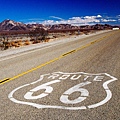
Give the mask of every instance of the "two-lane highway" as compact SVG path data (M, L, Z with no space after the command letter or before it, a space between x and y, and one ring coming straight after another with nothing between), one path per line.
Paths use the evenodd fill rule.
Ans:
M58 44L52 45L24 53L17 54L9 57L0 61L0 119L3 120L53 120L118 120L120 117L119 112L119 95L120 87L119 89L120 81L119 83L120 73L120 31L112 31L103 33L92 36L86 38L80 39L73 41L68 41Z

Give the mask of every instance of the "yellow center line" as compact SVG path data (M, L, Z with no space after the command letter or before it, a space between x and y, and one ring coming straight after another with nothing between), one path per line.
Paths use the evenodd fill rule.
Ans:
M0 80L0 85L10 81L13 80L14 80L24 75L34 71L43 67L56 61L68 55L76 52L83 49L88 47L92 45L92 44L96 44L95 43L100 41L106 38L107 37L111 36L112 35L114 34L109 34L111 35L108 35L98 39L91 42L76 49L70 51L61 55L58 57L53 59L38 66L29 70L19 74L11 78L6 78L2 80Z
M34 71L47 65L58 60L59 59L61 58L59 57L60 58L56 58L54 59L49 61L38 66L29 70L19 74L11 78L7 78L2 80L0 80L0 85L10 81L18 78L24 75Z

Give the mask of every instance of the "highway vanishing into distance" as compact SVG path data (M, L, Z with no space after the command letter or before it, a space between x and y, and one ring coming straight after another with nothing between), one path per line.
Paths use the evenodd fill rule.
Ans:
M120 118L120 30L111 31L80 39L73 41L74 40L59 43L54 45L54 44L37 49L14 55L9 56L4 59L0 59L0 120L119 120Z

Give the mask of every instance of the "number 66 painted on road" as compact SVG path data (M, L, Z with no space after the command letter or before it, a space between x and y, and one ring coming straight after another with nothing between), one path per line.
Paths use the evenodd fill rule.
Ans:
M91 83L92 82L87 82L89 81L78 84L64 92L62 96L60 97L60 101L66 104L75 104L81 102L86 99L86 98L89 94L88 90L87 90L83 88L80 88L86 85ZM45 97L50 94L53 90L53 87L49 86L50 85L55 83L62 82L59 80L55 80L50 82L49 82L36 87L31 90L24 95L24 98L27 99L39 99ZM75 92L81 92L81 96L74 100L70 100L69 101L68 96L73 93ZM39 94L41 95L33 96L33 93L38 91L43 89L44 89L45 89L45 93Z
M112 82L117 80L118 79L106 73L92 74L83 72L71 73L55 72L51 74L45 74L40 76L40 79L31 83L26 84L18 87L11 91L9 95L8 96L9 99L14 102L19 104L28 105L35 107L39 109L44 108L54 108L59 109L76 110L80 110L94 108L98 107L104 104L110 100L112 96L112 93L108 86L108 84ZM41 99L51 94L53 90L53 89L52 85L56 83L63 82L61 81L66 81L67 79L71 81L72 82L78 80L79 80L80 76L82 78L84 78L82 83L80 83L70 88L63 93L60 97L60 101L68 106L50 105L46 105L39 103L34 103L37 102L32 100L35 100ZM102 82L102 84L100 84L102 89L105 91L106 95L101 101L85 106L86 105L80 106L79 105L75 107L70 106L69 108L68 104L75 104L79 103L85 100L89 95L89 93L87 89L83 88L85 86L89 84L93 83L96 82ZM28 87L31 85L37 84L43 80L44 79L52 79L52 81L45 83L34 88L29 91L24 95L23 95L25 99L24 100L20 100L16 98L18 96L14 96L15 93L21 89L26 88L24 87ZM79 92L81 93L80 96L71 100L70 97L71 94L75 92ZM41 90L45 90L45 91L38 95L33 94ZM91 81L88 79L91 78ZM30 100L29 101L25 101L28 100ZM32 101L30 102L31 99Z

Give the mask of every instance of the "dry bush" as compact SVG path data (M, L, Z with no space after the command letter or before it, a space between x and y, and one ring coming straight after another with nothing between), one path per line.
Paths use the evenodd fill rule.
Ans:
M20 46L17 41L12 41L11 43L11 47L19 47Z
M13 45L16 47L20 47L17 42Z
M9 41L6 45L7 48L11 47L11 45Z
M24 44L25 45L30 45L30 41L26 40Z
M32 44L36 44L41 42L41 40L34 40L32 43Z
M13 40L11 43L11 46L14 46L15 44L15 42Z
M19 41L18 44L19 46L23 46L23 43Z
M49 42L50 39L48 38L49 39L45 39L45 42Z

